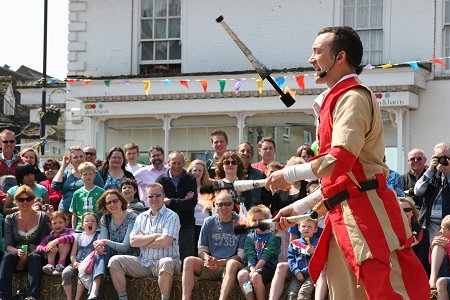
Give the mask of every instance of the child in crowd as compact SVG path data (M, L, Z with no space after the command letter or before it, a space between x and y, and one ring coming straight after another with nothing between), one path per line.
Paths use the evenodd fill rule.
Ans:
M127 210L139 214L147 210L143 202L140 201L137 194L138 188L136 181L130 178L125 178L120 182L119 189L120 192L126 200L128 204L128 206Z
M448 288L450 285L449 259L450 253L450 215L446 215L441 222L441 235L436 236L433 240L430 250L430 255L431 271L429 281L431 289L431 299L436 299L437 294L440 296L437 299L448 299ZM441 295L447 295L445 297Z
M98 219L103 215L97 210L97 202L105 190L95 185L94 181L96 177L96 166L89 162L84 162L79 165L78 170L80 173L82 181L83 179L84 186L80 188L74 192L71 204L69 209L72 214L72 227L78 232L82 232L81 219L85 212L93 212L97 215Z
M74 240L74 230L70 228L67 228L68 224L68 220L66 215L60 211L56 211L49 215L49 223L51 230L50 234L43 239L36 249L36 253L46 253L47 255L48 264L43 267L43 273L50 275L60 275L65 267L67 257L70 251L70 247ZM56 255L58 254L58 261L55 268Z
M60 168L60 163L57 161L52 159L48 159L43 165L44 173L47 178L48 179L41 182L39 183L46 188L47 188L49 197L50 203L53 207L54 211L58 211L58 206L63 196L63 192L61 191L55 191L52 187L52 183L53 179Z
M249 232L245 240L244 247L244 254L248 264L247 268L241 270L238 274L238 280L241 288L247 299L253 299L253 294L258 299L265 299L266 290L264 285L269 283L272 279L278 262L278 257L280 252L281 240L279 236L272 233L270 229L262 230L258 228ZM248 213L248 217L250 221L250 225L256 225L261 221L270 218L270 209L263 205L258 205L251 208ZM249 290L243 287L244 283L249 286L253 286L253 291Z
M83 259L94 250L94 241L97 240L98 232L97 232L99 220L97 215L92 212L85 212L81 219L81 226L84 231L81 233L75 234L75 238L73 244L70 256L71 264L64 269L62 273L62 283L66 296L66 298L72 300L72 277L78 272L78 268ZM79 278L78 281L75 300L81 300L85 288L81 280Z
M314 288L314 284L308 272L308 268L311 257L318 242L318 238L313 235L317 232L317 220L311 219L306 219L301 222L299 226L301 237L291 242L288 251L288 260L289 268L294 277L290 283L288 291L290 300L294 300L298 299L307 300L311 299Z

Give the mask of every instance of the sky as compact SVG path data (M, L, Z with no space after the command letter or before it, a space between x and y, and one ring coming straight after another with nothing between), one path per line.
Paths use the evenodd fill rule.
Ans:
M44 15L44 0L0 0L0 66L9 65L12 70L16 70L22 65L29 67L42 73L43 69L43 49ZM60 79L64 79L67 74L67 65L68 23L68 0L48 0L47 51L47 75Z

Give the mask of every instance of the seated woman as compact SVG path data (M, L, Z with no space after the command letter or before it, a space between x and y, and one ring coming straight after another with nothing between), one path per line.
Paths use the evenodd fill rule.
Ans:
M125 169L126 165L125 153L121 147L116 146L110 149L108 153L105 161L100 171L100 174L104 182L104 190L113 189L119 190L120 183L123 179L128 178L135 179L132 173Z
M106 274L108 264L110 257L117 254L122 255L130 255L139 256L140 250L130 246L130 234L136 219L136 213L127 211L128 203L118 190L110 189L103 194L97 202L98 210L104 214L100 221L101 227L99 238L97 241L94 241L94 249L99 256L96 259L93 271L93 282L90 291L89 299L97 299L101 282Z
M46 205L50 203L47 189L41 185L35 182L35 167L28 163L22 163L16 166L16 175L17 185L10 188L7 192L3 210L4 216L20 210L13 202L13 198L16 192L19 187L24 185L30 187L36 197L41 197Z
M40 289L42 274L43 260L41 256L36 253L36 248L45 236L49 235L48 216L45 212L36 212L32 207L35 196L31 188L26 185L22 185L17 190L14 196L14 201L19 209L6 217L4 230L6 253L3 258L0 265L0 299L12 299L12 283L14 270L28 270L28 289L26 295L32 299L39 299L41 293Z

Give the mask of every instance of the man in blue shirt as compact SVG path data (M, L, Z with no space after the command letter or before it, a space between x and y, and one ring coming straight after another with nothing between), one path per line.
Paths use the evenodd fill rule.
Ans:
M190 256L185 259L183 268L182 279L182 299L191 299L193 289L195 285L195 275L200 279L217 280L222 280L220 299L227 299L231 292L236 281L236 276L243 260L243 250L245 235L235 235L233 228L238 221L240 216L233 212L234 203L230 194L225 190L219 193L216 197L215 205L217 213L205 219L204 223L201 229L198 245L199 257Z

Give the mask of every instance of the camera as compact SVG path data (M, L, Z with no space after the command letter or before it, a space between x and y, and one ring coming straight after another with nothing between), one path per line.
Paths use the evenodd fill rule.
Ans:
M439 164L446 166L450 165L449 164L448 159L450 158L447 156L443 155L435 158L437 159Z
M44 204L41 205L41 210L43 211L47 211L47 206Z

